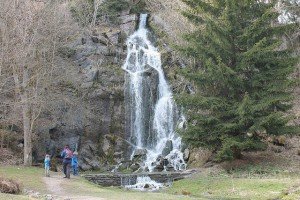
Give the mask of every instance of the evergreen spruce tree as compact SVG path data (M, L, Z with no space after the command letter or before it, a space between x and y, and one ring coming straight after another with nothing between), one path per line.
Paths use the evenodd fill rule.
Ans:
M296 27L295 23L283 24L276 23L279 14L275 8L276 2L268 3L255 0L183 0L190 8L182 14L198 27L196 31L185 36L188 45L180 49L185 55L194 58L196 62L195 66L185 68L181 73L195 85L197 93L192 95L182 95L178 98L178 102L185 107L190 123L187 130L182 135L187 142L195 146L207 146L217 150L217 159L223 160L239 157L243 150L257 149L263 147L263 136L295 133L296 127L287 125L291 117L286 113L292 107L291 103L294 80L290 78L298 59L293 55L290 50L281 48L282 37L286 31L293 31Z

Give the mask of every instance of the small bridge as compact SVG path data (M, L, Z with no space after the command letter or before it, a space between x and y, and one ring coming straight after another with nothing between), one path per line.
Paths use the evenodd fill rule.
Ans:
M190 171L186 170L188 171L178 172L151 172L127 174L116 173L104 174L90 174L84 175L85 178L90 181L96 184L103 186L120 186L131 185L136 184L137 177L149 176L151 179L159 183L171 183L174 181L186 178L190 175L196 171Z

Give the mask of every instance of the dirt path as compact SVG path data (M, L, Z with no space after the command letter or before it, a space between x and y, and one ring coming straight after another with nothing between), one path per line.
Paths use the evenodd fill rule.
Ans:
M43 177L43 181L45 182L47 189L52 196L52 200L104 200L103 198L99 197L94 197L86 195L82 195L72 194L72 191L70 191L65 187L68 183L69 185L71 180L72 182L72 179L68 179L62 178L63 177L56 174L49 177ZM76 188L73 189L76 190ZM51 199L50 196L49 199Z

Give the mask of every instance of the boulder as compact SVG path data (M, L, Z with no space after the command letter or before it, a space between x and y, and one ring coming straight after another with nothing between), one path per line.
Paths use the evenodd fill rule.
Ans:
M131 165L130 168L133 172L137 171L140 167L140 165L136 163L135 163Z
M137 16L134 14L130 14L132 15L123 15L119 17L121 23L120 27L122 31L123 32L128 36L134 32L136 26L136 22Z
M208 161L212 154L212 151L209 150L204 148L195 148L190 150L189 163L187 163L191 166L196 167L201 167Z
M110 55L110 48L108 46L98 45L97 44L95 54L98 55L102 55L107 56L105 55ZM108 58L103 58L106 59Z
M148 65L146 65L145 68L146 69L142 74L143 76L147 76L151 77L154 76L158 76L158 72L150 66Z
M96 48L95 46L87 45L83 45L85 46L80 46L75 49L74 59L77 60L81 60L79 59L85 58L95 53L96 52Z
M103 45L107 46L109 43L108 39L103 36L104 35L100 35L98 36L91 36L91 39L93 43L99 43Z
M99 155L98 157L99 153L96 144L89 140L82 144L81 143L81 147L79 150L79 167L83 170L91 170L91 169L95 170L100 168Z
M145 149L136 149L134 153L132 161L133 163L137 163L139 164L143 162L145 160L146 160L147 155L145 154L147 154L147 150Z
M105 33L111 44L116 45L119 43L120 32L118 29L117 31L113 31Z
M171 171L175 171L173 166L170 164L169 163L166 167L166 169L168 172Z
M280 136L279 136L275 138L274 137L273 143L274 145L281 146L285 146L286 144L286 136L282 135Z
M102 145L102 149L106 156L107 154L108 156L108 152L111 147L111 145L108 139L106 138L108 137L104 137L104 139Z
M128 168L131 166L132 162L131 160L124 160L123 159L122 164L121 166L127 169Z
M89 165L85 163L80 160L79 161L79 168L84 171L88 171L92 169L92 166Z
M183 152L183 158L186 162L187 161L189 160L190 152L190 151L187 147Z
M117 163L122 163L123 159L124 161L123 155L123 151L119 152L117 152L113 153L114 161Z
M120 21L121 24L125 24L131 22L135 22L137 18L138 17L134 14L130 14L132 15L123 15L119 17Z
M118 158L122 158L123 152L123 151L119 152L115 152L114 155L113 153L114 157Z
M98 160L93 160L89 163L93 170L97 170L100 169L101 164L100 163Z
M99 76L99 70L93 70L86 74L86 77L84 81L87 82L92 82L97 80Z
M84 57L81 59L77 60L77 62L81 69L83 69L87 70L91 69L94 63L94 61L88 58Z
M154 172L160 172L164 170L164 167L161 163L160 165L156 165L154 169Z
M162 156L164 156L164 157L168 155L173 149L173 144L171 140L168 140L166 143L166 144L162 152Z
M94 99L92 98L99 99L108 99L110 97L110 93L109 92L104 90L100 88L101 89L97 89L93 91L93 92L88 95L90 97L88 98ZM104 141L105 143L105 140Z
M144 156L147 154L147 150L145 149L136 149L134 153L133 157L137 157Z

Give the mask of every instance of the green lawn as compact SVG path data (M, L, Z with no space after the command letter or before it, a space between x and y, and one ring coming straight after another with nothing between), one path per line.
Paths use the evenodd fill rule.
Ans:
M256 200L279 199L300 199L300 195L296 193L290 194L283 194L290 188L294 187L299 189L300 182L300 178L295 176L277 178L273 177L272 178L268 177L260 178L262 177L246 178L234 178L227 176L218 175L214 177L212 176L199 176L189 179L182 180L174 182L173 186L167 190L168 193L173 194L190 193L190 196L201 198L212 199L247 199Z
M172 187L163 190L159 192L140 192L130 191L116 187L102 187L91 183L81 177L72 178L70 181L65 181L62 186L67 193L80 196L88 195L89 196L112 200L125 200L130 199L139 200L152 200L193 199L214 199L227 200L231 199L252 200L272 200L276 199L285 200L293 200L300 199L300 176L297 174L280 174L276 172L276 174L269 174L265 176L256 176L252 175L246 178L241 172L234 172L230 174L225 173L221 174L213 175L202 173L194 175L190 178L174 182ZM24 167L0 166L0 176L17 180L23 184L24 188L33 190L45 194L49 193L46 188L45 184L42 179L43 175L43 168ZM9 195L0 193L0 199L26 200L31 198L21 195ZM62 175L59 173L51 173L54 175Z
M142 192L126 190L122 188L114 187L102 187L95 184L93 184L82 178L78 178L80 179L74 179L73 181L67 182L64 186L66 189L73 192L73 194L77 194L79 195L86 194L88 190L89 195L95 197L100 197L105 199L114 200L130 200L128 199L137 200L168 200L183 199L181 200L188 199L194 199L196 198L179 195L175 195L162 192ZM74 192L73 188L77 188Z
M0 193L0 200L33 200L33 199L26 196L20 195L16 195L6 194Z
M7 178L10 178L19 182L27 189L31 189L42 193L47 191L43 182L42 178L44 174L44 170L41 168L33 167L13 166L0 166L0 176Z
M77 177L63 184L64 189L70 193L77 195L87 195L100 198L112 200L125 200L129 199L142 200L159 200L163 199L167 200L178 199L194 199L189 197L185 197L181 195L174 195L166 193L162 193L146 192L148 193L130 191L122 189L115 187L102 187L91 183L84 179L85 178ZM0 176L7 178L11 178L18 181L27 189L31 189L39 192L43 194L47 194L48 192L42 178L44 176L44 172L42 168L31 167L11 166L0 166ZM0 199L7 200L11 199L16 200L26 200L31 198L21 195L15 195L1 194L0 192ZM52 175L61 175L63 174L51 172ZM73 189L76 188L76 190Z

